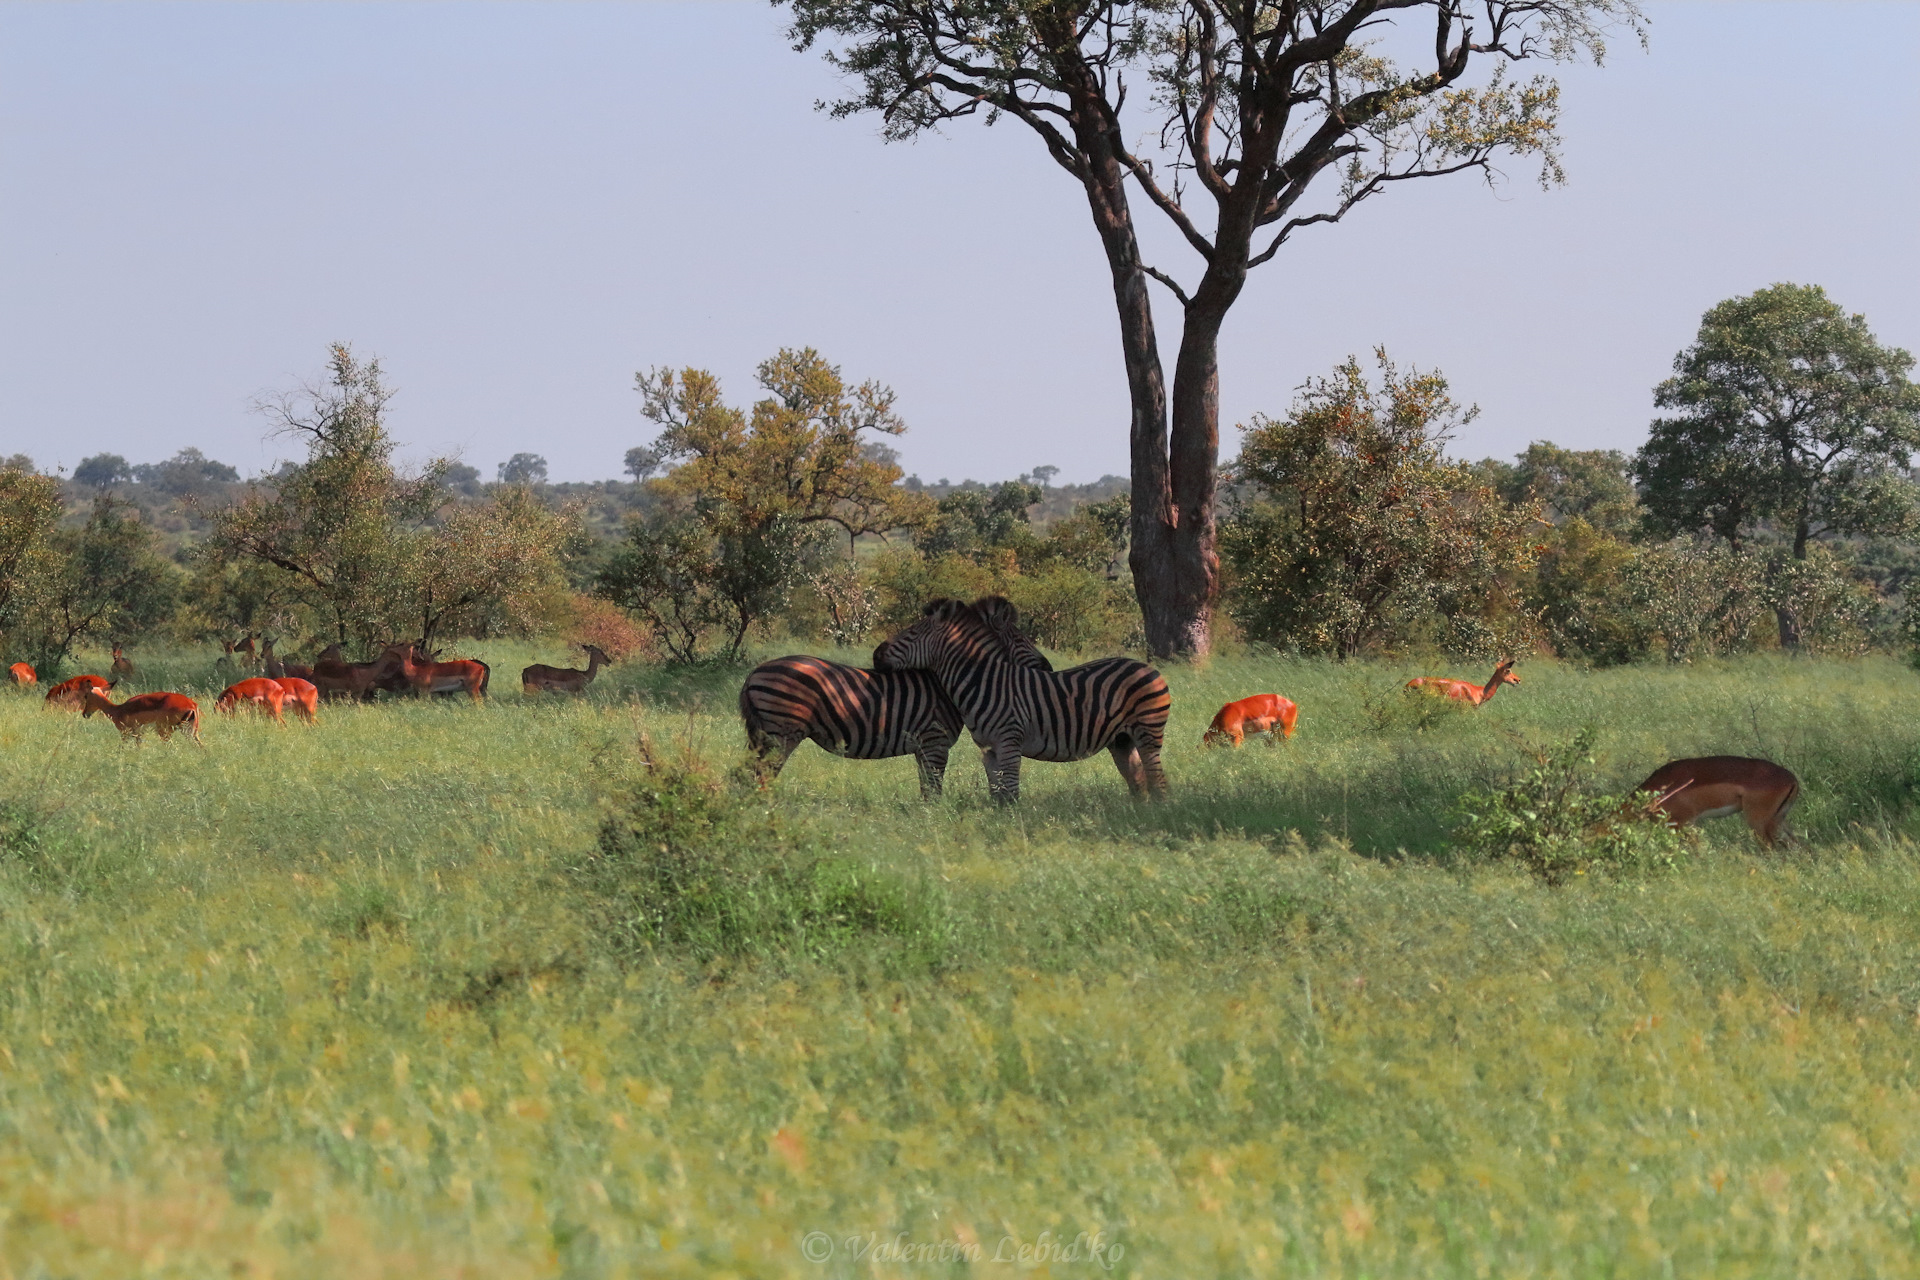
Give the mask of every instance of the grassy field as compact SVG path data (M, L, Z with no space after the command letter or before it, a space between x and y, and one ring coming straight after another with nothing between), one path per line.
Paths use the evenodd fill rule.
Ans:
M947 799L920 803L910 761L844 763L804 746L772 791L730 813L742 850L730 934L633 939L595 833L640 787L639 734L664 761L738 762L737 673L615 668L577 701L523 702L513 672L560 653L492 644L493 700L324 708L319 727L208 716L204 742L123 746L107 724L0 697L0 1276L1035 1275L1227 1276L1887 1276L1920 1270L1920 810L1920 677L1891 662L1743 662L1593 673L1535 661L1484 710L1417 727L1391 694L1411 669L1239 659L1175 671L1167 805L1133 805L1108 761L1027 766L1018 810L990 808L973 750L956 748ZM1460 793L1504 780L1526 741L1562 742L1587 723L1600 730L1599 782L1622 789L1671 756L1722 752L1778 758L1803 778L1792 849L1761 855L1737 821L1714 824L1679 873L1552 886L1448 851L1448 811ZM1202 752L1199 736L1220 702L1260 690L1287 693L1303 707L1293 743ZM217 691L209 665L148 654L139 686Z

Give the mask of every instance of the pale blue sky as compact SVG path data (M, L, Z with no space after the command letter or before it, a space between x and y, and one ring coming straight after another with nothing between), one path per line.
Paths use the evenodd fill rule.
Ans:
M755 363L781 345L815 345L853 377L891 382L910 426L903 461L926 478L1000 478L1049 462L1072 482L1126 470L1125 409L1109 284L1080 193L1020 125L968 126L910 145L882 144L871 121L834 122L811 108L837 87L817 57L788 50L780 13L761 3L435 4L36 4L0 4L0 454L24 450L49 467L107 449L144 462L192 444L251 473L290 451L247 408L253 395L316 374L332 339L379 356L399 389L391 424L414 453L455 450L484 471L523 448L546 455L556 480L616 476L625 449L648 438L631 375L659 363L710 367L746 402ZM1302 379L1383 341L1400 362L1440 368L1482 413L1455 451L1509 455L1534 438L1631 450L1643 438L1653 387L1714 301L1780 280L1820 283L1891 342L1920 348L1920 6L1898 4L1655 3L1650 54L1620 41L1606 69L1564 68L1567 186L1542 194L1521 162L1498 192L1468 177L1406 187L1292 246L1258 274L1231 318L1223 352L1223 424L1284 409ZM1159 234L1163 264L1191 279L1193 266ZM1160 294L1162 341L1175 331L1172 300Z

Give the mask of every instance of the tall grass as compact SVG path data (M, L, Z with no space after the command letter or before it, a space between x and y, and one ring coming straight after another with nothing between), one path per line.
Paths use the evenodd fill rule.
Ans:
M1892 1275L1912 1270L1920 1219L1920 1099L1912 1058L1920 1005L1913 675L1890 662L1741 661L1595 674L1537 662L1485 709L1413 726L1383 700L1413 669L1240 659L1175 671L1167 805L1134 805L1108 761L1027 766L1019 809L993 808L971 749L956 747L947 800L921 803L911 760L847 763L804 746L768 794L716 798L719 841L686 845L733 898L727 914L619 930L607 912L637 882L651 910L689 902L634 841L610 877L580 874L610 830L657 831L634 808L662 776L635 749L641 734L695 778L723 778L740 754L735 672L612 668L580 699L522 700L518 666L560 654L478 646L493 668L493 699L324 707L319 727L207 716L205 743L122 745L108 724L0 698L0 1260L17 1275L865 1275L1017 1270L1023 1247L1053 1275ZM1516 741L1563 741L1590 723L1599 734L1599 784L1622 791L1670 757L1713 752L1771 755L1803 777L1793 849L1761 855L1738 822L1717 823L1680 874L1543 886L1519 871L1450 858L1445 819L1462 791L1500 783L1522 760ZM1199 737L1220 702L1268 690L1302 704L1292 743L1203 752ZM141 686L217 694L219 674L185 655L142 655Z

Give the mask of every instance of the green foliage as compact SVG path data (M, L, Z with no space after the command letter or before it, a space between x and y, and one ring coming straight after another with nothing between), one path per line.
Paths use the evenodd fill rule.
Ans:
M1256 418L1245 434L1235 474L1245 496L1222 532L1222 554L1232 570L1227 607L1248 637L1291 650L1347 657L1434 637L1451 652L1479 655L1524 649L1529 623L1520 606L1518 583L1531 568L1537 507L1511 506L1442 454L1451 431L1474 416L1451 400L1444 377L1414 372L1403 375L1379 351L1382 384L1377 390L1352 358L1331 377L1310 381L1287 419Z
M662 428L650 460L679 463L659 484L685 500L726 508L729 520L757 532L782 519L793 524L834 523L851 538L913 525L925 516L926 499L899 486L902 473L891 450L871 436L898 436L908 429L894 409L894 392L873 380L853 387L813 349L783 349L758 367L757 380L769 394L744 412L724 404L718 379L706 371L661 369L635 375L645 415Z
M771 618L786 605L791 590L811 565L822 563L828 550L819 530L780 516L759 527L736 521L728 510L717 504L676 511L665 508L630 522L625 540L599 572L595 592L647 624L674 660L690 664L716 655L708 648L718 638L717 656L729 662L737 657L750 628Z
M1655 389L1656 404L1674 414L1656 420L1634 466L1652 524L1669 535L1704 530L1735 543L1751 537L1762 521L1776 522L1791 538L1796 559L1804 556L1810 538L1846 533L1896 532L1912 528L1920 507L1904 470L1920 439L1920 388L1907 379L1913 356L1876 340L1862 315L1848 315L1817 286L1780 284L1718 304L1704 315L1696 342L1676 356L1673 376Z
M983 564L1011 553L1015 561L1031 558L1040 540L1031 529L1028 509L1042 499L1041 486L1016 480L1003 482L990 488L963 487L937 500L936 513L916 532L915 545L930 560L953 554Z
M34 474L29 467L0 464L0 635L6 636L10 645L18 644L12 636L21 614L30 601L40 578L50 570L45 551L61 510L59 483L54 478Z
M412 615L412 601L404 598L414 531L440 503L438 480L444 463L436 460L417 476L402 476L391 462L395 444L383 420L390 396L378 360L362 361L343 343L331 348L328 382L263 406L285 434L305 440L310 455L304 464L287 468L217 517L211 543L221 557L257 560L294 577L337 641L391 639L395 603Z
M1602 665L1615 665L1646 657L1655 642L1658 633L1635 590L1638 550L1631 544L1591 526L1584 517L1574 515L1543 535L1534 575L1526 587L1526 606L1538 617L1555 652L1564 657L1577 657Z
M1535 441L1510 464L1489 459L1471 468L1510 505L1539 504L1546 518L1557 527L1578 518L1591 528L1616 539L1630 539L1638 533L1641 520L1640 502L1630 480L1631 461L1616 450L1571 450L1543 441Z
M521 487L504 487L481 502L449 503L441 481L453 463L437 458L416 475L403 475L391 462L396 443L384 423L390 393L377 360L361 361L343 344L332 348L328 383L263 406L286 433L306 441L310 457L255 487L244 500L216 516L204 586L196 593L202 614L217 621L256 616L264 605L275 625L294 614L314 613L334 639L369 647L399 635L416 640L430 653L445 636L527 631L552 612L551 603L566 588L565 557L583 549L577 510L552 510ZM238 562L270 569L265 583L226 568Z
M111 643L129 642L158 628L172 613L179 590L180 572L153 552L153 532L140 520L130 504L101 495L82 529L58 529L49 535L45 549L45 567L23 616L14 630L15 641L48 676L60 671L74 645L93 640Z
M1682 837L1640 797L1625 797L1595 791L1590 775L1599 733L1591 724L1560 745L1521 744L1529 762L1506 787L1469 793L1460 797L1455 814L1454 837L1460 847L1475 856L1513 859L1551 885L1596 870L1618 873L1676 870L1687 851Z
M840 857L811 855L741 782L731 786L709 772L696 758L668 759L641 739L641 778L602 823L594 851L568 873L585 895L595 931L617 954L633 959L664 945L701 961L794 955L824 957L876 936L905 941L902 954L920 970L939 961L946 928L940 907L925 890L889 872Z

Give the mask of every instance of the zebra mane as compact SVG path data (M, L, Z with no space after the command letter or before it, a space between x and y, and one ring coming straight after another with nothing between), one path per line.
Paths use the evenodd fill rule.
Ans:
M954 598L945 597L932 600L924 607L923 616L938 622L953 622L975 631L1007 662L1014 666L1052 672L1052 664L1018 628L1018 610L1010 601L1000 596L987 596L969 604Z

